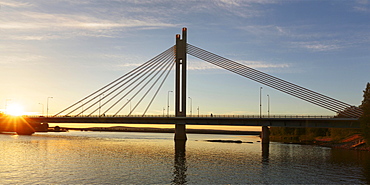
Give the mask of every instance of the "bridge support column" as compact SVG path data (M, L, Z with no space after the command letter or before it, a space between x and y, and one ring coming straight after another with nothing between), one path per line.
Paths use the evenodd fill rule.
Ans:
M176 58L175 83L175 116L178 117L186 117L186 102L187 98L186 93L186 87L187 81L186 83L187 53L187 49L186 51L187 43L187 29L183 27L182 32L182 39L180 34L176 34L176 52L175 50ZM175 128L175 140L187 140L186 133L186 123L182 123L180 124L176 123Z
M269 136L270 132L269 134L269 130L268 126L262 126L262 130L261 134L262 144L269 144L270 141Z
M187 140L186 129L186 125L184 124L176 124L175 127L175 138L173 139L178 140Z

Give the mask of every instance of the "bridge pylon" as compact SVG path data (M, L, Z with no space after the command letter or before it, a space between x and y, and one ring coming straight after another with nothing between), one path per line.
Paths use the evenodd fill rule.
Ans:
M187 57L187 49L186 51L187 43L187 28L183 27L185 28L182 28L182 39L180 34L176 34L176 47L175 51L176 57L175 83L175 116L178 117L186 117L186 99L187 101L186 92L186 87L187 81L186 83ZM186 131L186 123L176 123L175 128L175 140L187 140Z

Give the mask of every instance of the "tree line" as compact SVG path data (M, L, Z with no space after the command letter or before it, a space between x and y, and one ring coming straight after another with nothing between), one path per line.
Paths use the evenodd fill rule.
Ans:
M317 137L329 137L335 140L339 140L350 136L354 134L361 134L368 143L370 142L370 83L367 83L365 90L363 92L363 100L361 105L356 108L362 109L363 113L359 120L361 125L361 129L351 129L329 128L296 128L278 127L274 127L270 128L270 133L272 138L280 138L301 141L308 140L313 140ZM337 117L342 117L342 113L338 113Z

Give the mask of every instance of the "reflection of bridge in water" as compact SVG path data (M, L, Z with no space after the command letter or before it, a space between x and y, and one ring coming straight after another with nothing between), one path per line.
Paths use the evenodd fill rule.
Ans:
M187 43L187 29L183 27L181 39L180 34L176 35L176 45L170 48L126 74L61 111L55 115L48 117L23 117L23 119L34 127L36 127L42 123L109 123L142 124L175 124L175 140L186 140L186 125L217 125L240 126L262 126L262 133L263 143L268 142L268 127L309 127L332 128L359 128L358 118L362 115L362 111L356 107L338 100L256 70L212 53ZM191 55L222 68L295 97L339 114L341 118L330 117L312 116L303 117L297 116L242 116L238 115L218 116L192 116L186 115L187 99L186 77L187 59L187 54ZM174 65L175 65L175 116L148 116L146 113L152 104ZM136 116L132 114L138 106L144 104L144 101L147 106L142 115ZM130 111L128 115L123 116L119 116L124 108L130 105ZM33 134L32 128L27 131L23 131L18 133ZM5 119L0 118L3 123ZM131 109L132 102L134 105Z

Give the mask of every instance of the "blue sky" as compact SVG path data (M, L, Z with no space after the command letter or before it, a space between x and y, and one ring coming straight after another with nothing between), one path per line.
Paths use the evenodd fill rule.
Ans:
M359 105L362 100L362 92L370 78L370 1L365 0L353 1L335 0L331 1L257 0L172 1L168 0L141 1L129 0L60 0L56 1L42 0L27 1L23 0L0 0L0 54L1 74L0 109L4 109L6 104L17 103L23 105L26 112L42 113L41 103L46 106L47 97L54 97L49 101L50 113L55 113L72 104L85 96L138 66L175 44L175 35L181 32L182 27L188 27L188 42L196 46L243 64L353 105ZM189 56L188 61L188 94L192 99L194 115L199 105L200 114L259 114L259 88L262 87L263 114L267 113L267 93L270 97L271 114L334 115L331 112L229 72ZM150 110L147 114L161 114L166 106L167 92L174 89L173 73L167 81Z

